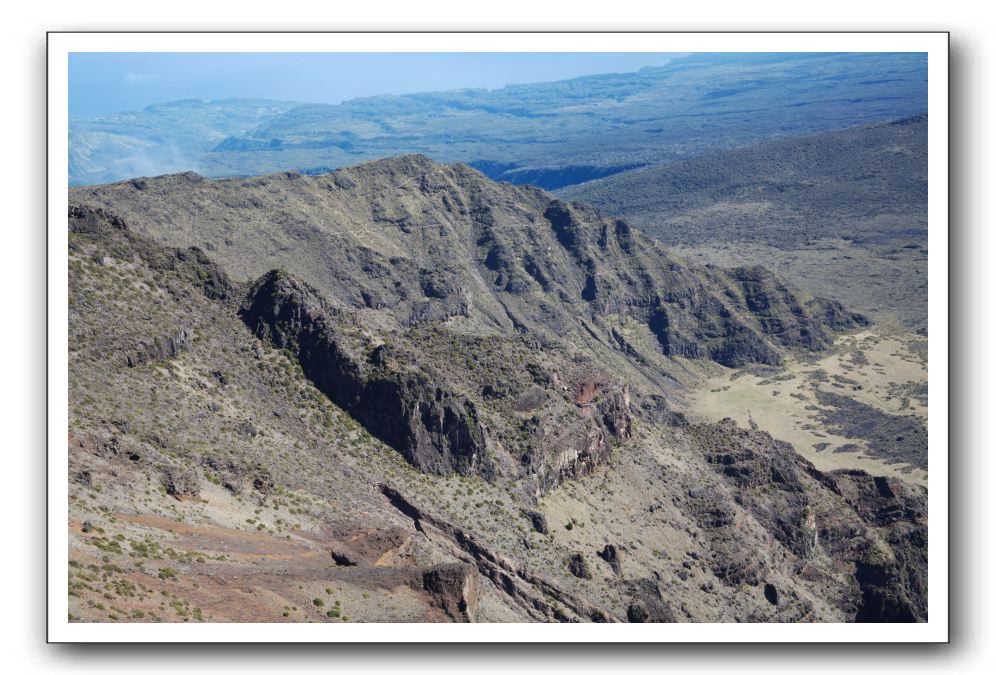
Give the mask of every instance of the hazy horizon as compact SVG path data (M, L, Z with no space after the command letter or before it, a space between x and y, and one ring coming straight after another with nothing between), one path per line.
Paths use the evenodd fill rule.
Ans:
M152 104L184 99L216 100L233 98L262 99L334 104L357 97L475 88L495 89L509 85L556 81L597 74L634 72L644 67L662 65L684 53L520 53L72 53L69 59L69 116L83 118L142 109Z

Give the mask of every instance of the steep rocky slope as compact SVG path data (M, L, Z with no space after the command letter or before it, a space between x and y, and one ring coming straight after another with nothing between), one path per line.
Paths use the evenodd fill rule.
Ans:
M728 271L683 265L623 221L607 219L581 205L567 205L540 189L496 183L464 165L442 165L416 155L380 160L315 178L292 173L253 178L209 181L193 174L134 180L109 186L71 190L71 202L105 208L132 223L135 230L170 245L198 245L237 278L251 280L278 266L300 277L341 305L365 310L369 321L400 328L444 321L456 332L495 335L528 334L547 342L581 335L614 350L624 334L623 323L631 322L653 335L666 356L707 357L729 366L778 362L781 347L820 350L828 345L833 332L864 323L833 301L801 297L760 267Z
M567 205L538 190L494 184L473 170L406 157L312 178L290 175L215 182L180 175L70 192L70 612L78 620L761 621L923 620L926 616L926 494L922 488L853 471L820 472L783 442L729 424L689 424L669 403L686 379L711 362L776 364L786 351L821 350L836 332L862 322L833 302L803 299L761 268L726 271L680 265L622 222Z
M668 245L695 245L717 240L761 242L789 249L813 239L836 237L872 242L905 242L926 236L928 118L924 114L896 121L774 141L659 166L635 170L564 189L561 194L567 199L584 201L630 222Z
M885 123L768 142L664 165L630 171L560 190L561 198L586 202L613 216L622 217L686 258L731 266L761 262L813 294L828 294L859 310L897 319L913 330L926 328L927 238L927 150L928 122L926 114Z

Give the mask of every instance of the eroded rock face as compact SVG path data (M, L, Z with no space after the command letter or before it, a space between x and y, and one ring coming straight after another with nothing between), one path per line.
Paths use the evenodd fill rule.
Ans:
M424 471L439 474L476 472L486 476L491 474L488 433L472 402L434 382L417 369L391 369L383 350L372 350L366 360L362 354L363 345L345 335L343 328L349 318L327 306L313 289L283 273L275 271L263 277L251 290L241 316L258 336L294 353L308 378L332 400L356 417L370 432L399 451L407 460Z
M381 343L364 332L351 312L330 306L314 289L282 272L273 271L253 285L240 316L259 337L295 354L306 376L376 436L399 451L408 461L427 473L477 475L493 480L500 472L524 472L537 497L564 481L586 475L610 460L612 449L632 436L632 422L628 387L616 380L581 369L570 378L571 385L561 384L561 377L536 365L519 394L505 379L482 387L474 380L480 399L458 393L468 374L461 368L454 368L452 352L465 349L482 363L486 358L498 368L515 370L516 349L522 351L521 341L462 344L457 337L424 331L407 331ZM491 430L485 419L498 420L500 430ZM524 436L528 440L521 450L512 451ZM499 459L514 452L522 453L518 459ZM440 359L435 358L433 349L440 349Z
M611 446L607 431L596 419L582 418L581 424L561 429L557 435L548 437L545 444L539 450L540 458L533 460L540 464L537 476L537 495L543 494L566 480L591 474L597 466L608 462L611 456Z
M196 497L200 492L198 476L190 468L173 465L165 465L160 471L161 480L167 494L180 499L190 497Z
M109 229L127 230L127 226L123 219L99 207L78 204L70 205L68 213L69 226L70 232L93 234Z
M541 534L548 534L549 530L548 521L545 515L537 511L529 510L524 510L523 513L529 520L532 526L533 530Z
M608 564L616 575L621 574L621 562L619 550L614 544L606 544L605 546L599 554L599 557Z
M678 263L637 238L623 221L607 222L598 213L580 204L566 204L555 199L543 213L560 245L568 252L576 267L574 275L582 289L580 295L594 314L622 311L645 323L656 337L664 354L674 357L707 358L732 368L754 363L772 365L781 364L783 348L817 351L828 348L835 332L869 324L864 317L845 310L839 303L821 298L805 302L772 273L761 266L722 271L716 268L698 269ZM627 267L609 270L600 260L610 255L614 261L620 254Z
M488 456L490 444L487 431L480 419L474 404L430 380L420 373L376 372L368 377L359 392L359 401L353 413L372 433L400 451L410 462L424 471L439 474L452 473L490 475L492 470Z
M823 350L834 333L868 323L831 300L805 301L770 272L756 267L727 271L680 262L624 221L607 218L589 206L565 202L537 188L496 183L465 165L441 165L424 156L408 155L341 169L326 177L282 174L221 182L169 176L145 180L144 190L125 183L71 193L79 228L110 216L170 244L180 245L178 233L213 252L230 272L255 278L278 265L352 308L380 311L407 328L462 317L478 331L503 335L528 334L551 339L597 327L587 335L607 348L635 352L618 330L624 321L634 321L654 333L666 356L711 359L728 366L780 363L783 349ZM234 226L242 233L237 239L229 236Z
M582 553L578 552L571 555L568 561L568 569L574 576L580 579L588 580L592 580L592 574L586 558Z
M250 465L242 461L214 456L209 456L204 459L205 470L224 487L232 493L238 495L250 490L255 490L261 494L269 494L273 489L273 479L266 467Z
M664 600L657 584L653 579L641 579L631 583L633 597L627 610L627 620L631 623L671 623L676 621L675 613L668 602Z
M691 427L708 461L737 496L733 499L715 487L694 492L689 505L709 540L715 574L728 583L757 585L768 575L768 563L737 548L730 527L735 527L738 507L746 510L752 518L800 561L799 566L814 578L834 578L834 569L850 569L853 574L845 586L836 588L841 609L855 621L926 621L927 551L926 490L894 479L871 476L860 470L819 471L786 444L763 432L740 429L730 422ZM827 570L824 555L835 565ZM783 594L775 593L776 605Z
M647 277L595 273L591 287L562 264L564 255L585 255L586 245L639 253L640 237L619 222L592 229L583 210L567 207L549 215L558 221L556 265L533 260L521 295L500 291L519 333L477 332L471 322L422 326L387 320L377 305L393 301L385 290L363 287L370 299L362 310L337 296L323 296L287 273L270 272L249 288L231 284L201 252L152 246L124 228L71 233L76 283L92 292L95 277L82 268L122 262L121 273L145 264L142 280L156 287L163 304L158 321L137 332L117 302L75 305L78 342L88 349L107 335L117 336L115 355L192 317L198 340L180 353L182 377L164 378L88 352L87 370L69 363L89 383L126 381L131 388L164 394L182 416L130 409L98 388L101 406L79 410L101 435L71 436L70 488L117 511L132 487L150 481L154 498L186 500L199 494L229 528L229 503L251 521L270 490L311 490L295 520L310 518L310 557L270 559L265 575L253 564L227 569L273 580L296 568L308 579L332 577L359 590L417 597L418 616L437 621L493 620L496 597L518 619L547 621L808 620L921 621L926 618L926 499L921 489L859 472L820 472L768 435L726 424L696 426L668 408L668 398L648 388L656 371L644 363L643 378L630 378L626 359L636 360L655 340L634 317L667 304L675 335L697 336L695 325L718 328L700 270L647 266ZM355 454L320 421L300 416L302 390L315 398L312 383L422 471L500 476L489 485L479 481L411 480L364 435ZM616 461L620 465L562 495L590 511L594 541L534 536L550 530L540 510L559 520L561 513L534 497ZM583 343L552 339L530 329L533 318L523 311L541 282L550 289L548 313L578 316L589 336ZM747 274L748 291L731 285L730 303L750 304L753 315L778 320L781 306L797 309L764 279ZM414 289L433 301L462 295L457 276L418 272L426 283ZM633 504L634 527L605 528L604 497L615 494ZM612 358L600 361L599 340L611 330L597 320L613 311L632 313L613 339ZM366 271L393 288L394 274L370 252L353 251ZM110 521L88 506L74 513L95 537ZM666 551L657 551L637 538L650 528L667 528ZM385 207L380 216L417 234L417 213L391 213ZM239 529L284 551L285 537L258 527ZM499 206L472 213L482 227L502 224ZM770 345L778 342L739 310L740 322ZM458 507L444 493L422 485L461 484ZM305 375L269 350L257 337L296 358ZM728 345L726 332L701 337L704 347ZM517 257L499 258L503 275L517 273ZM640 433L635 433L629 384L640 413ZM130 504L140 513L148 506L141 491ZM244 403L250 407L235 418L226 413ZM394 268L431 269L399 260ZM686 323L685 311L704 315ZM243 498L232 500L216 484ZM210 435L187 420L210 426Z
M424 572L422 576L423 588L443 611L456 622L474 622L477 612L479 588L479 575L475 566L467 563L442 564Z
M614 448L632 436L632 420L628 387L607 377L587 374L574 384L571 398L576 416L574 423L552 427L544 433L533 461L537 469L537 496L543 494L564 481L591 474L596 468L609 462Z
M193 336L192 331L185 328L181 328L172 333L155 337L148 343L143 345L132 354L126 355L126 363L129 368L161 361L175 357L182 351L187 348Z
M763 266L754 266L731 269L727 274L740 294L733 301L736 307L745 309L756 319L764 334L770 337L780 346L818 352L829 347L833 343L834 332L870 325L868 319L845 309L839 302L819 297L804 303L795 291L787 286L784 281Z
M597 400L596 407L607 430L618 439L623 440L630 438L632 433L631 403L628 388L624 385L613 387L607 391Z
M858 524L829 516L817 522L821 546L843 559L853 561L855 578L860 591L854 615L856 621L879 622L910 622L927 620L927 513L926 490L894 479L871 476L862 471L836 471L829 474L833 484L861 518Z

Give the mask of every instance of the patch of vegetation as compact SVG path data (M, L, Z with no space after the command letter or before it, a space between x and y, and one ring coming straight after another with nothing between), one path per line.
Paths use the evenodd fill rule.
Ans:
M865 452L889 463L904 463L923 469L927 469L927 430L917 417L892 415L849 397L830 392L816 390L816 398L829 409L816 413L831 432L840 436L865 440L867 447Z

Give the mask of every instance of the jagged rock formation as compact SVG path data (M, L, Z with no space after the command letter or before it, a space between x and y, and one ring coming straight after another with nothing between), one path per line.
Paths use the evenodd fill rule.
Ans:
M423 587L431 595L446 614L456 621L474 621L477 611L479 577L474 566L466 563L455 563L432 568L423 574Z
M189 341L193 337L189 330L182 328L170 334L155 337L149 344L143 344L135 353L126 356L126 362L129 367L133 367L174 357L187 347Z
M632 623L672 623L676 621L676 616L672 607L662 596L658 585L654 580L648 579L636 580L632 585L633 589L633 597L626 611L627 620Z
M598 556L608 563L616 575L621 574L621 563L619 551L615 545L607 543Z
M458 473L494 480L500 473L531 476L538 495L571 478L586 475L609 460L612 448L632 436L628 388L603 375L560 364L561 371L577 378L577 383L558 392L555 384L563 379L540 368L521 394L503 393L488 384L479 392L463 394L465 375L435 366L418 353L425 346L418 336L395 335L393 344L385 344L357 329L360 323L352 310L337 309L322 300L317 290L277 270L266 275L251 286L240 316L258 337L294 354L307 378L374 434L423 471L439 474ZM511 456L524 431L527 441L520 453ZM504 356L506 344L492 343L496 357ZM512 420L502 419L502 408L509 406L515 411ZM549 424L554 416L560 422L555 429ZM496 420L493 431L483 420ZM515 384L511 377L504 384Z
M127 229L126 225L122 219L112 214L107 213L104 209L91 207L84 205L71 205L68 212L69 228L70 232L93 234L110 228L119 229Z
M574 553L569 557L567 564L569 570L576 578L589 580L592 578L592 574L590 570L585 556L581 553Z
M70 216L71 549L84 577L73 577L71 611L90 620L109 620L85 565L100 563L117 597L115 618L161 618L160 591L169 591L177 617L196 617L187 606L210 607L216 620L651 621L921 621L926 617L926 501L923 489L853 471L823 473L767 434L721 425L690 424L668 404L699 357L732 364L776 362L788 349L815 350L860 319L828 301L803 300L763 269L727 271L681 265L625 225L527 188L494 185L466 167L440 167L420 158L405 158L316 178L283 176L218 183L182 176L73 192ZM128 368L126 356L150 337L182 330L193 336L167 358ZM249 219L215 243L235 217L224 208L257 208L271 225ZM189 237L203 248L170 248L141 232L160 238ZM301 242L279 255L259 242L264 233L278 250L293 232ZM257 277L234 280L257 265L267 267Z
M853 566L855 576L839 602L855 621L925 621L927 616L926 491L894 479L870 476L861 470L821 472L792 451L791 446L773 439L767 433L743 430L729 424L697 427L693 431L705 453L705 459L734 491L735 499L769 534L798 559L802 573L818 575L829 573L819 559L826 558ZM728 584L759 583L767 574L764 559L745 556L743 550L729 547L726 529L737 521L726 500L713 492L713 501L691 502L713 546L717 576ZM778 597L777 589L765 593Z
M324 176L303 176L292 173L245 179L209 181L190 173L145 180L139 190L132 181L109 186L71 190L71 203L111 211L135 228L173 246L195 244L211 253L233 275L250 281L280 266L344 305L366 310L403 328L447 320L461 331L503 335L527 333L549 342L576 335L615 350L625 332L621 324L632 319L652 332L666 356L712 359L729 366L778 362L783 348L817 350L825 348L834 332L865 323L833 301L803 299L768 272L755 268L727 271L681 264L623 221L607 219L585 206L567 204L536 188L495 183L466 165L439 165L422 156L413 155L372 162Z
M910 118L800 137L781 138L745 147L624 172L557 191L563 199L585 201L610 215L623 218L667 246L680 247L679 253L729 266L760 261L815 295L831 293L852 309L893 315L912 329L926 329L927 237L927 114Z
M341 329L344 318L326 306L315 291L279 272L271 272L252 286L242 318L258 336L294 353L307 377L336 403L352 414L372 432L400 452L413 464L423 470L435 473L459 472L465 474L475 472L486 476L492 473L488 432L480 420L474 403L433 382L417 370L404 371L390 367L383 345L369 351L365 359L362 354L363 345L351 342ZM335 318L339 318L338 331Z
M565 203L536 188L494 183L470 167L441 165L418 155L382 160L316 177L290 174L212 182L190 173L71 191L72 209L115 216L117 221L169 243L198 243L234 274L259 275L242 316L257 335L295 353L308 377L326 394L417 467L436 474L528 475L529 493L539 496L567 479L587 475L610 458L612 448L630 437L630 384L638 397L669 395L672 384L689 375L673 359L708 359L729 367L780 363L785 350L825 350L836 332L867 323L830 300L802 298L764 268L698 268L678 262L623 221L606 219L587 207ZM509 364L533 361L528 377ZM270 271L280 264L288 273Z

